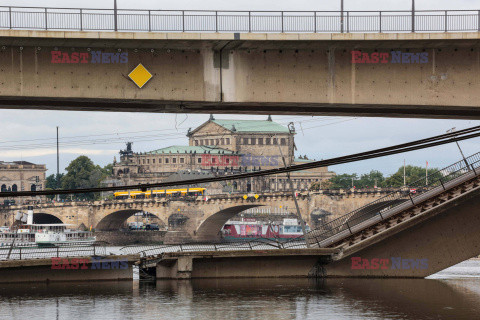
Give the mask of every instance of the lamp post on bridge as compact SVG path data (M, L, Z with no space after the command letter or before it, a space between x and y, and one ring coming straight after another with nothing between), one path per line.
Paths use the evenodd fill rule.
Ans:
M118 31L117 16L117 0L114 0L114 31Z

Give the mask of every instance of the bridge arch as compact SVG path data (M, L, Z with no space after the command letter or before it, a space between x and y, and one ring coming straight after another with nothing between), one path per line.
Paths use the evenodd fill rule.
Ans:
M126 220L132 216L136 213L144 211L145 210L131 209L126 210L122 210L113 212L107 215L100 220L96 225L96 229L100 231L115 231L120 229ZM165 224L163 220L157 215L148 212L149 216L154 216L160 220L164 224Z
M33 223L36 224L63 224L64 222L58 217L52 214L40 212L38 213L34 213L33 216Z
M195 235L196 241L204 241L219 240L219 233L224 224L230 219L241 212L248 209L261 206L265 206L262 204L253 204L249 205L243 205L230 207L219 211L213 214L200 224L196 231Z

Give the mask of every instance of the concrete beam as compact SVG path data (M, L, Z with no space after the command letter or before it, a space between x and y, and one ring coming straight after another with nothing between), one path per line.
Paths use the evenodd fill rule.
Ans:
M479 119L480 83L477 76L480 70L477 62L480 56L480 33L350 34L303 34L161 33L0 30L0 108L96 111L194 113L221 113L329 115ZM52 64L51 52L56 49L65 52L89 52L93 50L128 53L128 63L116 63ZM390 63L366 64L352 63L351 50L360 50L365 53L399 51L428 53L428 63ZM127 76L141 62L154 76L141 90Z

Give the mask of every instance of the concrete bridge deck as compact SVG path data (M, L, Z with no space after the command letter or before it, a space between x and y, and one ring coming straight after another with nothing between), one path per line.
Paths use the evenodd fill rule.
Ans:
M450 33L208 33L172 33L0 30L0 86L0 108L119 111L134 112L286 114L448 118L479 119L480 84L477 75L480 71L477 62L480 51L480 32ZM92 51L100 51L111 54L128 53L128 61L124 63L71 63L52 61L52 51L64 53L69 56L73 53L83 53L90 56ZM366 54L397 51L407 55L424 53L428 55L426 63L413 63L408 59L399 63L357 63L352 60L352 51L360 51ZM141 62L153 77L141 89L129 79L128 75Z
M0 261L0 283L40 282L75 281L96 281L119 280L133 280L133 273L132 266L139 259L139 255L108 255L100 257L98 255L94 260L91 256L61 257L34 259ZM115 265L120 261L125 264L121 265Z

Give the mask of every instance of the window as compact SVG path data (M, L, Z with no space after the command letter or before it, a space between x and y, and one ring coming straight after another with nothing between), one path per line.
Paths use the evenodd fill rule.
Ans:
M200 164L201 164L202 160L201 162L201 158L197 158L197 163Z
M211 161L212 164L215 164L216 163L216 159L214 158L212 158Z
M161 158L159 159L158 160L159 165L161 162L162 164L162 159Z
M204 142L202 138L200 141L200 145L204 145L203 142Z
M229 164L231 162L229 160L231 159L227 158L225 160L226 164Z
M281 141L281 145L286 145L286 139L285 138L281 138L280 143Z
M145 159L143 159L143 164L145 164Z
M277 145L277 138L273 138L273 145Z
M230 143L230 138L226 138L226 144L229 145Z
M197 140L195 140L195 146L198 146L199 145L199 141Z
M155 159L152 159L152 163L155 164Z
M262 139L264 138L258 138L258 143L259 145L263 145L264 140Z
M172 163L175 163L173 164L177 163L177 158L173 158L172 161Z
M222 138L221 141L221 145L225 145L225 139Z
M248 138L243 138L243 144L246 145L248 144Z
M214 139L210 139L210 145L213 146L215 145Z
M150 159L147 159L147 164L151 163L150 162Z
M220 143L220 139L216 139L216 145L219 145Z
M266 139L265 143L266 145L270 145L271 143L271 138L266 138L265 141Z
M184 163L185 158L184 160L184 158L180 158L180 163Z
M168 164L169 162L169 158L165 158L165 163Z
M251 145L255 145L256 143L256 138L251 138Z

